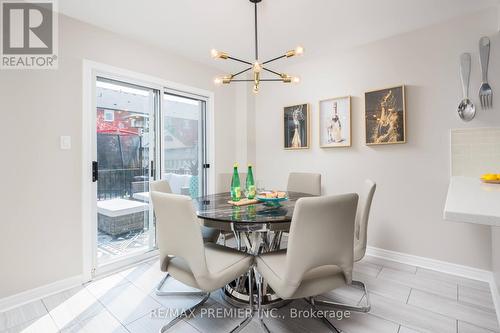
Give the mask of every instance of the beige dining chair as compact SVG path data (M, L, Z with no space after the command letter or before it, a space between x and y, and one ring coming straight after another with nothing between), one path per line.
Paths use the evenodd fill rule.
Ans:
M367 241L367 230L369 217L372 203L376 188L376 184L374 181L367 179L364 184L363 190L360 194L360 197L357 209L355 226L354 245L354 262L357 262L363 259L366 253ZM361 300L365 300L362 305L351 305L323 299L315 299L317 305L327 306L338 309L344 309L359 312L369 312L371 308L368 292L365 284L361 281L353 280L352 285L353 286L362 290L363 294Z
M332 196L300 198L296 203L290 229L288 249L276 252L265 253L257 257L255 270L258 289L258 311L261 324L266 331L270 332L263 320L260 295L263 277L280 298L287 299L294 299L305 298L315 308L314 296L348 285L352 282L355 217L358 199L357 193ZM340 332L325 316L321 317L333 332Z
M161 296L172 296L181 294L182 295L200 295L200 292L189 292L171 291L167 291L163 290L163 287L166 282L168 278L168 273L159 283L156 289L156 295ZM155 192L168 193L172 193L171 188L167 180L158 180L150 182L150 193ZM201 230L204 243L205 242L217 242L220 232L219 230L205 227L200 225Z
M321 174L315 173L302 173L294 172L289 174L288 180L287 191L289 191L305 193L317 196L321 195Z
M204 293L203 299L188 309L162 328L160 332L165 332L186 314L195 310L207 300L211 292L224 286L239 277L247 273L253 264L253 257L245 253L216 244L203 242L202 236L197 218L190 197L179 195L152 191L151 195L157 220L157 243L160 255L160 267L162 271L166 272L175 279L190 287L198 289ZM252 288L249 288L250 300L253 300ZM247 323L250 318L246 318L243 322ZM250 281L252 274L248 274ZM253 303L249 304L253 309Z

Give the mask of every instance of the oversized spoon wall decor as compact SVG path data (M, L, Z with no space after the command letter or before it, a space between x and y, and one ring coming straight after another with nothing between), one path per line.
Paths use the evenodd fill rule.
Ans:
M458 107L458 113L460 118L465 121L471 121L475 117L476 111L475 107L471 100L468 98L470 77L471 67L471 53L463 53L460 57L460 70L463 92L463 98Z

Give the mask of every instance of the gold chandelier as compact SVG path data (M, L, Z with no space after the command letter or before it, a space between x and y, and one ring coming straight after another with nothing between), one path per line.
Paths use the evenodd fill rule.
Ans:
M215 59L231 60L242 63L250 67L248 67L236 73L221 76L214 79L214 84L228 84L232 82L254 82L253 91L256 94L259 90L259 84L263 81L277 81L285 83L300 83L300 78L299 77L277 72L264 66L279 59L302 55L304 51L303 47L298 46L294 49L289 51L282 55L263 62L259 62L258 45L258 31L257 8L257 4L263 0L248 0L254 4L254 15L255 37L255 59L253 62L247 61L230 56L228 53L219 51L212 49L211 52L211 56ZM235 77L251 70L253 71L253 79L239 79ZM260 76L262 71L270 73L274 75L274 78L261 78Z

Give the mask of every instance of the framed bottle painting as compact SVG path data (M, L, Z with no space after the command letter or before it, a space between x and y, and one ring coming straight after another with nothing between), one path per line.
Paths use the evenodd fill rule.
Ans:
M297 149L307 149L310 145L310 117L309 104L300 104L298 105L288 106L284 108L283 122L284 128L284 149L290 150Z
M395 87L372 91L365 93L365 125L366 145L400 144L406 142L406 126L405 85Z
M351 122L351 99L350 95L345 97L341 97L323 100L319 102L319 125L320 147L324 148L347 147L351 147L351 133L352 129Z

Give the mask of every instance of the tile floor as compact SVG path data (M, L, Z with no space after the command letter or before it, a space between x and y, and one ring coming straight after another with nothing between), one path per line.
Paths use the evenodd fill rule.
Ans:
M369 314L353 313L349 319L333 320L336 326L347 333L409 333L424 332L447 333L485 333L500 332L488 283L468 279L372 257L367 257L355 265L355 278L365 282L369 290L372 309ZM151 314L153 310L184 309L195 303L199 297L157 297L154 292L156 286L163 276L156 261L144 263L94 282L62 292L0 314L0 332L25 332L48 333L56 332L123 333L155 333L172 318L152 319ZM178 333L209 333L228 332L242 320L236 317L222 318L210 318L210 311L220 311L231 307L221 299L219 292L215 292L196 315L178 322L170 331ZM320 320L311 318L292 318L291 308L307 310L308 304L300 300L278 310L276 319L268 318L266 322L272 332L330 332ZM345 289L329 293L326 297L359 302L362 294L352 289ZM255 318L242 332L247 333L262 332L258 322Z

